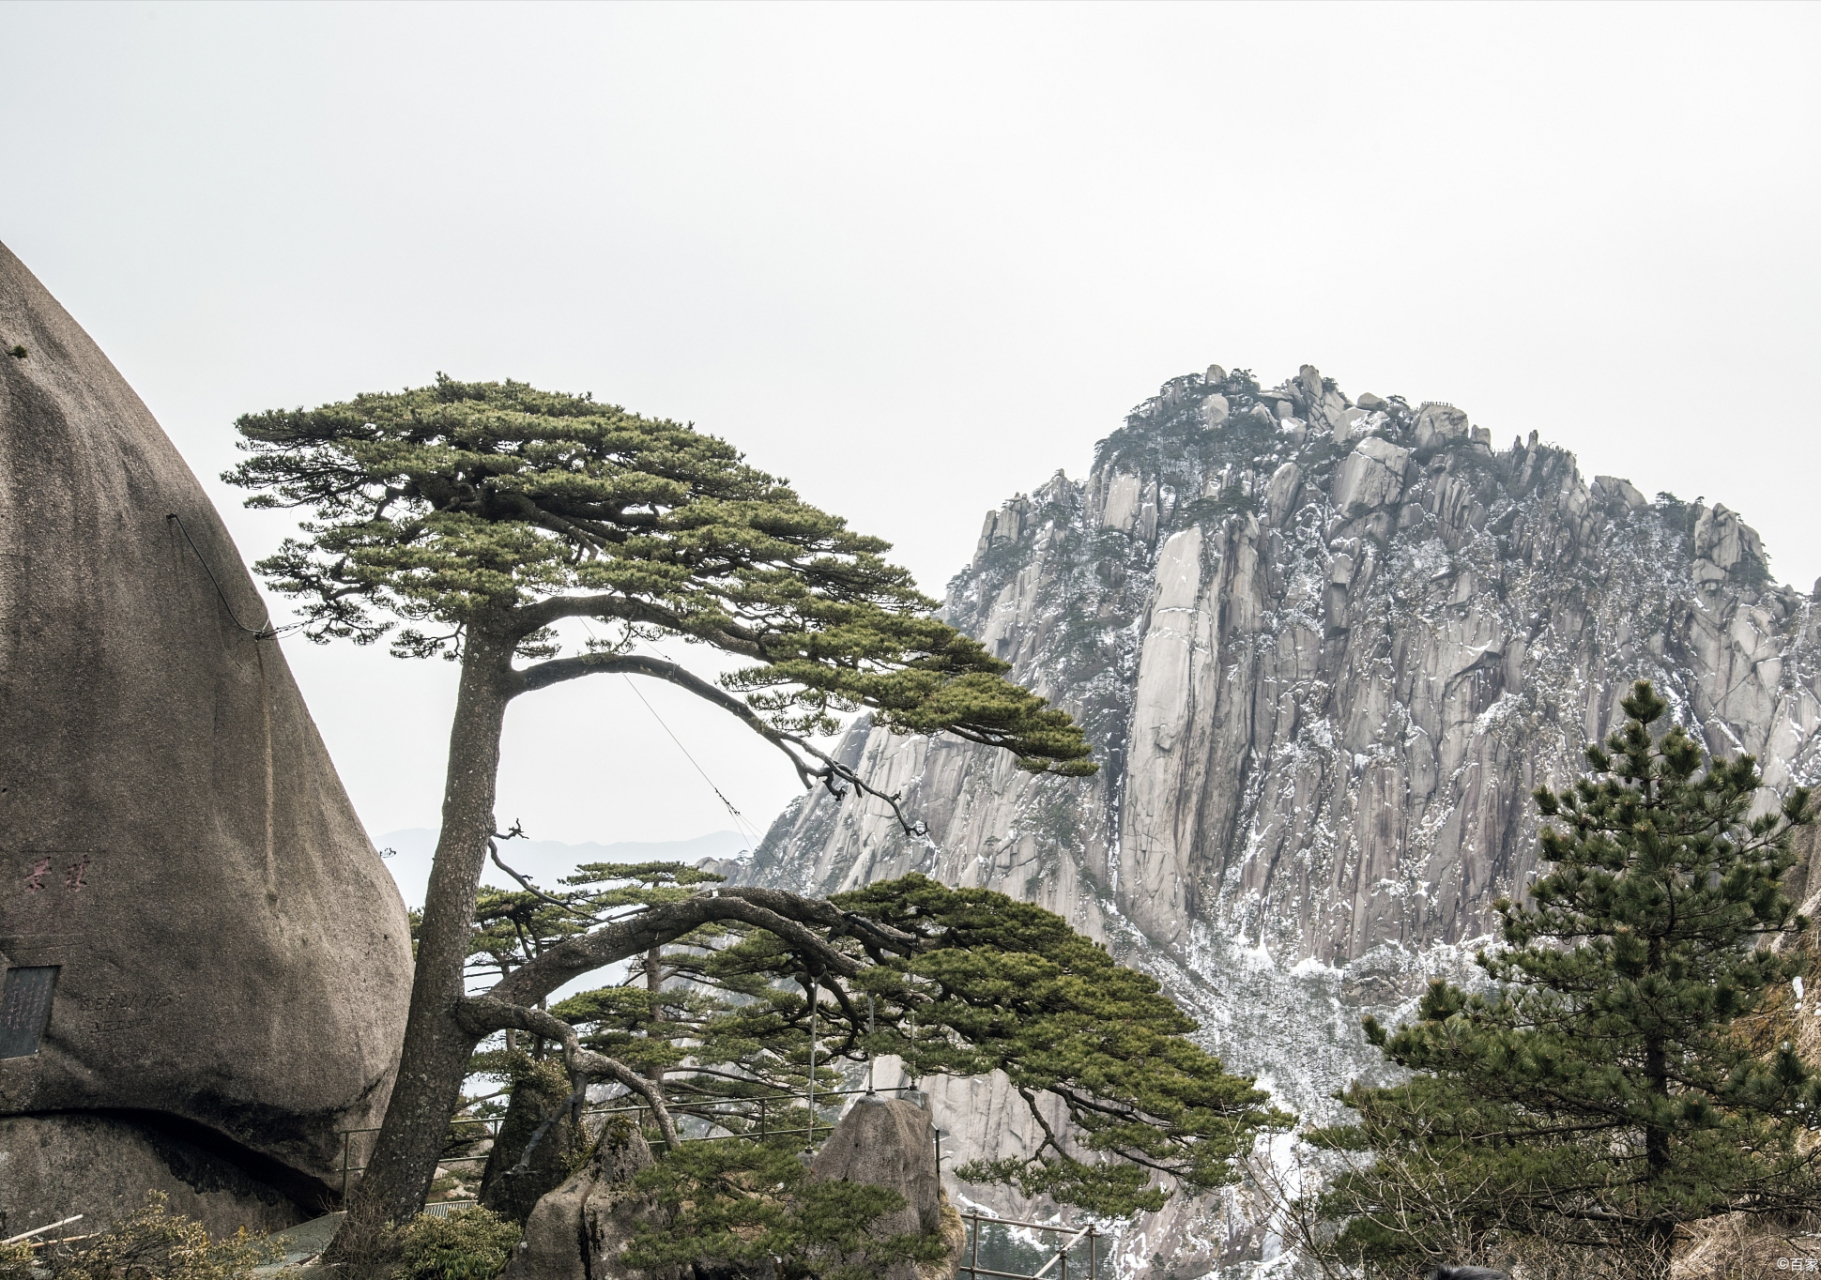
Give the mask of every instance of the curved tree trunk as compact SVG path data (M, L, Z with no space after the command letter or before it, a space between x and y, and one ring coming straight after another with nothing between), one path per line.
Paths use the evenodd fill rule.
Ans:
M348 1216L326 1259L357 1261L371 1249L387 1222L403 1224L422 1210L477 1038L458 1025L453 1012L464 996L464 975L478 884L495 824L494 806L504 713L513 694L509 646L470 631L464 650L461 679L451 733L441 825L420 928L413 985L397 1080L370 1161L348 1198Z

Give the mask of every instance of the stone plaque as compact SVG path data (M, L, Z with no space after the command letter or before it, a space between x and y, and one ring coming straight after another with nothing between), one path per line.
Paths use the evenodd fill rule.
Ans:
M30 1056L38 1052L42 1036L48 1024L58 966L28 966L7 968L0 991L0 1059Z

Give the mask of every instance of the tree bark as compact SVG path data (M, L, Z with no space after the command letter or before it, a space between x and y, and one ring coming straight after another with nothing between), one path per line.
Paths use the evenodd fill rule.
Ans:
M1648 1271L1649 1280L1670 1280L1676 1222L1670 1218L1659 1215L1647 1223ZM1653 1118L1645 1125L1646 1183L1648 1190L1654 1192L1671 1169L1670 1134ZM1650 1093L1666 1102L1669 1096L1667 1051L1661 1036L1646 1035L1645 1040L1645 1073Z
M1670 1280L1676 1222L1671 1218L1660 1213L1647 1224L1648 1272L1649 1280ZM1644 1037L1644 1072L1649 1093L1660 1102L1663 1111L1667 1111L1670 1094L1667 1044L1664 1035L1648 1030ZM1645 1133L1647 1190L1653 1194L1671 1171L1670 1133L1659 1122L1658 1115L1647 1118ZM1665 970L1661 938L1653 937L1648 945L1647 972L1654 976Z
M664 1020L660 1003L663 977L662 972L662 960L663 950L661 946L655 946L646 951L645 976L647 990L650 997L650 1022L654 1025L646 1034L656 1037L655 1024ZM647 1074L652 1081L661 1084L665 1075L665 1069L654 1062L647 1070Z
M466 963L479 881L496 824L494 808L504 715L511 699L527 687L511 666L513 642L471 628L466 638L458 697L451 730L441 827L419 930L414 980L397 1079L370 1159L347 1199L347 1215L323 1261L359 1265L382 1261L384 1227L408 1222L420 1212L431 1185L474 1049L487 1032L462 1021ZM713 919L736 920L768 930L820 971L852 976L862 966L832 945L817 930L851 934L870 951L912 949L917 938L820 901L776 890L728 887L694 899L647 909L560 944L502 978L489 994L511 1004L534 1005L567 980L644 951L660 957L663 945ZM649 1079L628 1075L627 1087L651 1087Z
M480 875L496 824L494 807L504 714L512 695L511 646L472 629L466 638L458 696L451 732L441 827L427 890L399 1071L373 1152L347 1203L348 1215L327 1256L328 1261L357 1260L369 1252L387 1223L403 1224L419 1213L428 1192L477 1038L458 1023L454 1013L465 995L464 974Z

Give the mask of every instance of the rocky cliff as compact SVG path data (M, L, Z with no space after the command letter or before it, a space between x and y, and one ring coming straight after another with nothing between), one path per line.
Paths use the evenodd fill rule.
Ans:
M1218 367L1171 380L1101 443L1085 482L1061 475L987 515L973 563L950 583L946 616L1013 664L1016 675L1087 723L1104 769L1088 781L1033 778L985 748L853 728L841 752L928 823L928 839L908 839L877 803L814 794L781 815L751 864L752 879L826 892L919 869L952 884L989 886L1055 909L1164 981L1232 1068L1260 1074L1292 1108L1321 1115L1335 1087L1377 1068L1357 1029L1365 1012L1396 1013L1433 971L1456 971L1493 924L1492 902L1522 886L1534 869L1536 830L1530 790L1577 774L1582 744L1607 733L1630 682L1649 677L1715 752L1757 754L1773 789L1816 777L1821 676L1812 599L1773 581L1759 537L1728 509L1648 496L1624 479L1580 476L1573 455L1530 434L1501 448L1457 407L1363 394L1354 401L1307 365L1275 389ZM1127 1235L1122 1271L1205 1275L1223 1261L1246 1275L1273 1244L1236 1204L1179 1205ZM935 1091L957 1157L1023 1141L1017 1114L986 1081Z

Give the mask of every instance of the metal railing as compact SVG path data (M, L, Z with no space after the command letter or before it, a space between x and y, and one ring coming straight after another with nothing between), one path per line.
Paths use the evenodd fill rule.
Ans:
M961 1215L963 1222L972 1226L968 1231L967 1260L957 1267L957 1279L964 1273L972 1280L989 1277L999 1280L1047 1280L1052 1273L1060 1280L1067 1280L1069 1272L1069 1253L1085 1240L1087 1244L1087 1280L1098 1280L1097 1241L1103 1237L1094 1223L1079 1227L1011 1220L973 1212ZM1013 1272L990 1269L979 1264L980 1234L982 1224L1013 1227L1066 1237L1055 1249L1053 1255L1035 1272Z
M813 1145L816 1134L831 1132L836 1125L812 1118L810 1124L781 1127L773 1126L772 1102L809 1102L808 1092L785 1091L761 1095L705 1094L696 1099L680 1101L670 1108L673 1118L698 1120L710 1128L726 1128L721 1119L742 1121L748 1126L744 1130L679 1136L679 1141L720 1141L735 1138L765 1138L805 1134L807 1145ZM341 1139L341 1196L345 1204L353 1175L365 1171L365 1163L353 1163L354 1138L358 1135L379 1133L379 1126L336 1130ZM456 1118L451 1125L476 1130L469 1143L497 1140L503 1117ZM643 1132L647 1125L643 1117L651 1110L648 1104L638 1100L628 1105L584 1109L583 1118L631 1114ZM874 1093L893 1094L915 1090L915 1085L814 1091L815 1099ZM488 1161L491 1152L438 1159L439 1167ZM941 1134L935 1136L939 1164ZM742 1108L756 1103L756 1111Z

